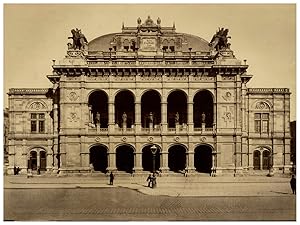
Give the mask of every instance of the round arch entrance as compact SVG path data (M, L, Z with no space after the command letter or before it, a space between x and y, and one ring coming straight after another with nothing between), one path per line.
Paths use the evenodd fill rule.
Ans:
M150 148L154 145L146 145L142 150L142 166L144 171L148 171L153 172L153 155ZM157 151L155 155L155 170L159 170L160 166L160 162L161 152L159 148L159 147L155 146L157 147Z
M194 165L196 169L197 172L204 173L211 173L212 163L212 147L207 145L200 145L195 148L194 161Z
M34 170L40 169L40 171L46 171L46 151L44 149L40 148L33 148L29 153L28 164L28 168Z
M130 173L133 171L134 165L134 148L128 145L120 145L116 150L116 166L118 171L124 171Z
M94 171L99 171L105 173L106 173L108 165L108 158L107 149L105 146L101 145L97 145L90 148L90 164L92 164L94 169Z
M180 145L175 145L169 148L168 159L168 163L170 170L170 171L179 172L185 170L186 166L186 150L184 146Z

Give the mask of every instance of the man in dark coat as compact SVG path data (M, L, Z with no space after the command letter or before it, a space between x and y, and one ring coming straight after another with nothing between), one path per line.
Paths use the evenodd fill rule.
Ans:
M151 187L152 181L152 177L150 173L146 181L148 181L148 187Z
M110 185L113 185L114 177L113 173L111 171L110 176Z
M290 183L293 194L296 194L296 179L293 174L292 177L290 181Z

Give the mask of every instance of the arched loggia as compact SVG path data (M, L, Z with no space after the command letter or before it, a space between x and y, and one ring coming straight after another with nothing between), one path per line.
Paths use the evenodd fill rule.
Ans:
M183 91L179 90L175 90L177 91L173 91L168 97L167 102L167 114L168 124L170 128L175 128L176 121L178 124L182 124L187 123L187 99L186 95Z
M211 173L212 163L213 158L212 157L212 147L211 147L207 145L200 145L195 148L194 161L194 165L196 169L197 172L204 173Z
M96 90L98 91L94 91L89 97L88 103L90 112L90 122L94 124L95 126L99 126L103 128L107 128L108 126L108 98L105 92L100 90Z
M193 119L195 128L200 128L202 125L204 122L206 127L212 127L213 125L213 98L211 93L207 90L202 90L204 91L199 91L194 97Z
M133 93L127 90L125 90L118 93L115 98L115 122L119 125L120 129L123 125L124 117L125 114L126 116L126 126L127 128L131 128L134 125L135 121L135 109L134 98Z
M154 90L151 90L146 92L142 95L141 102L141 117L142 127L145 128L149 128L149 125L152 120L153 127L158 126L160 125L161 121L161 106L160 102L161 102L160 96L158 92Z
M155 161L153 164L153 154L151 150L151 147L154 145L146 145L142 150L142 166L144 171L148 171L153 172L154 167L155 165L155 171L159 170L160 166L160 163L161 153L160 149L156 146Z
M126 145L120 145L116 150L116 166L118 171L124 171L130 173L132 173L134 166L134 150L132 146Z
M107 149L105 146L101 145L97 145L90 148L90 164L92 164L94 169L94 171L99 171L104 173L107 171L108 163L108 156Z
M186 166L186 148L181 145L173 145L173 146L169 148L168 159L168 163L170 170L170 171L179 172L185 170Z

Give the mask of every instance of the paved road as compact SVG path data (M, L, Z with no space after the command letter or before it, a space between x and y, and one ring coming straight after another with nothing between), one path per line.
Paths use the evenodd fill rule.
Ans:
M264 196L254 197L248 196L236 197L182 197L156 196L146 195L127 188L121 187L103 188L92 188L34 189L4 189L4 220L16 220L20 221L37 220L134 220L202 220L206 221L219 220L296 220L296 199L294 195L289 194L274 196Z

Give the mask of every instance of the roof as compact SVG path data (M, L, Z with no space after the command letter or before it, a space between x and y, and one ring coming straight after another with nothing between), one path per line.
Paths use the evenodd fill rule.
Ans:
M108 52L114 37L124 35L123 33L112 33L101 36L100 36L94 39L88 43L88 51L99 51ZM209 46L209 42L200 37L194 35L183 33L174 33L174 37L181 36L182 34L183 40L184 38L187 42L186 46L188 46L188 48L192 48L193 52L197 51L198 52L209 52L210 47ZM188 51L188 49L183 49L183 51ZM169 33L168 36L170 36Z

